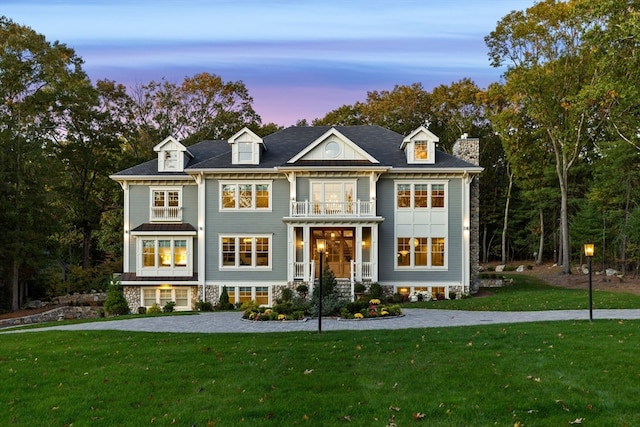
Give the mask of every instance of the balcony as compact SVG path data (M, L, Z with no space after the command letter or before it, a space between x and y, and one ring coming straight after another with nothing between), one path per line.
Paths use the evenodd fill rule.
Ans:
M362 201L361 200L348 202L320 202L298 201L292 201L290 209L292 217L371 217L375 216L375 202L371 201Z
M178 222L182 221L182 207L151 207L150 217L150 221L161 222Z

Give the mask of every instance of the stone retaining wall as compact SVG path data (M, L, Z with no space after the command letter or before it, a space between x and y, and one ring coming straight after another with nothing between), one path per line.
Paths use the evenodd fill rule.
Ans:
M63 320L82 319L96 318L101 316L103 312L102 307L94 306L63 306L44 312L28 316L0 320L0 328L48 322Z

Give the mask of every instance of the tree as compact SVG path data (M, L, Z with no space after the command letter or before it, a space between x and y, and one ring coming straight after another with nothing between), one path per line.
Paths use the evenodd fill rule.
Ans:
M0 249L0 263L3 275L11 285L12 295L12 309L17 310L26 291L26 284L36 270L38 265L47 258L47 236L51 234L56 223L59 212L51 209L52 187L51 175L47 173L52 162L43 151L48 142L64 133L62 122L68 105L76 103L76 89L86 85L87 78L81 67L82 61L73 50L58 42L50 43L44 37L27 27L16 24L5 17L0 17L0 41L3 47L0 53L0 183L0 198L3 207L0 217L3 228L4 243Z
M221 77L207 73L201 73L191 77L186 77L180 85L163 80L159 82L152 81L145 85L140 85L134 88L132 98L134 102L134 118L140 133L140 144L151 147L171 134L187 145L206 139L222 139L229 138L243 127L260 127L261 118L253 109L251 104L253 100L243 82L224 82Z
M522 12L512 12L499 21L496 29L485 38L493 67L507 65L505 88L511 99L510 108L524 111L532 121L535 128L544 130L545 134L541 138L541 144L551 145L561 197L562 273L570 274L569 208L569 173L589 145L590 133L595 130L593 105L584 95L584 91L599 78L592 58L581 49L582 37L589 28L590 23L584 20L577 6L581 0L571 0L567 2L557 2L553 0L545 0Z

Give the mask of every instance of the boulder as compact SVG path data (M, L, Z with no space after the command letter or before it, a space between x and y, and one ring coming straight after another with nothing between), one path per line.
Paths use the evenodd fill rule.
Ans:
M497 267L496 265L495 272L498 273L504 272L505 266L506 265L498 265Z

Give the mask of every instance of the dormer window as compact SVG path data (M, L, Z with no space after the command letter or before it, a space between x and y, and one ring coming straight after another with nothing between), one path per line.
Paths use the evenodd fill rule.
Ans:
M440 139L423 126L421 126L406 137L403 140L400 148L405 152L408 165L409 164L435 164L435 148L436 144Z
M158 153L158 172L183 172L188 160L192 156L185 146L183 145L174 138L170 136L154 147L154 151Z
M178 154L176 150L168 150L164 152L165 154L164 167L165 171L170 170L175 170L177 169L178 161Z
M428 142L426 141L415 141L414 144L414 159L417 161L424 161L428 160L429 156L428 149Z
M241 163L249 163L249 164L253 163L253 143L249 142L238 142L238 162Z
M232 164L243 164L256 165L260 164L260 155L262 151L266 149L261 138L247 128L243 128L243 129L230 138L228 141L232 149Z

